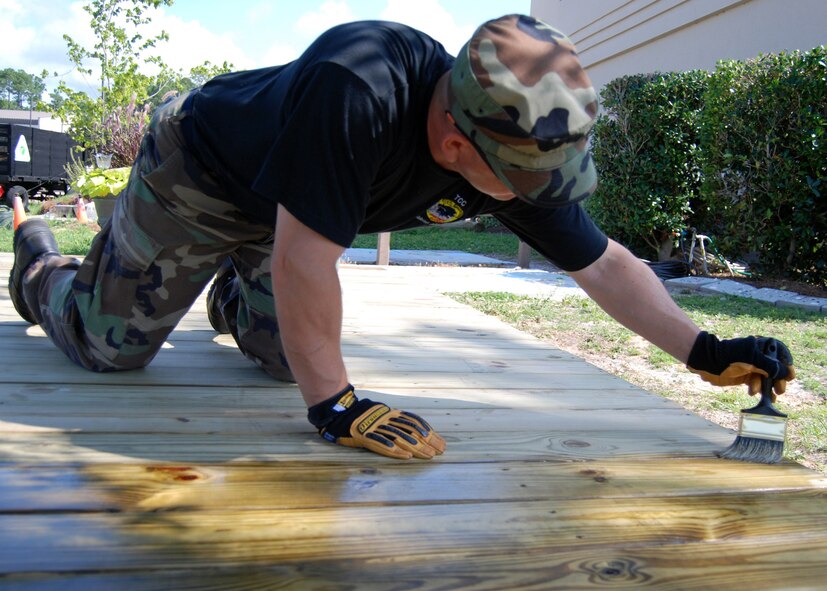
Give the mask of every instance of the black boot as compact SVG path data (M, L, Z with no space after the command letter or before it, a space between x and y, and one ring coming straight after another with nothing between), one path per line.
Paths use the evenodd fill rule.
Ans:
M57 242L47 223L43 220L37 219L29 219L19 225L14 234L13 247L15 258L9 279L9 291L12 302L17 312L23 319L32 324L37 324L37 320L24 299L22 291L22 280L25 272L33 262L44 256L51 255L60 255Z
M208 318L212 327L220 334L228 334L231 332L223 315L219 307L219 301L224 292L236 277L235 271L231 261L228 257L216 273L214 280L207 294L207 310Z

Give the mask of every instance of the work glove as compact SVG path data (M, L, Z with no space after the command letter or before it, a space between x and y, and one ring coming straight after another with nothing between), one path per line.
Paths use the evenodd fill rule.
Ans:
M343 446L366 449L375 453L397 459L408 459L412 458L429 459L444 452L445 442L424 419L413 413L392 409L384 404L356 397L353 386L349 384L346 388L332 397L308 409L308 420L317 428L324 439Z
M715 335L702 331L698 336L689 355L687 368L698 375L704 380L717 386L726 386L746 384L751 395L761 392L761 379L769 377L773 382L773 402L777 395L785 392L787 382L795 378L792 355L786 345L780 341L765 337L750 337L720 340ZM776 348L774 356L764 354L773 343Z

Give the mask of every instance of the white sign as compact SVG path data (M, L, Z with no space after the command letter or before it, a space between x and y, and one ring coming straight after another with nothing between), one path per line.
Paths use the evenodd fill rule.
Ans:
M15 155L14 157L15 161L24 162L31 162L31 155L27 143L25 136L21 134L16 145L14 153Z

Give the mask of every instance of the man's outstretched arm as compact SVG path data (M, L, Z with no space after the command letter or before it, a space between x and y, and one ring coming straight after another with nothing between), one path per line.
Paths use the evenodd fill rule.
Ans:
M610 240L607 249L599 259L583 270L570 274L593 300L616 320L685 364L700 330L694 323L675 303L651 269L614 240Z
M359 398L349 383L341 350L342 312L342 293L336 264L344 249L301 223L283 207L279 205L271 267L276 309L282 342L289 366L308 407L308 419L326 440L350 447L362 447L379 454L400 459L416 458L427 459L444 452L445 442L424 419L412 413L393 409L381 403Z
M749 337L720 340L713 334L701 331L694 323L676 304L651 269L622 246L610 240L606 250L599 259L584 269L570 274L588 295L616 320L679 360L705 380L719 386L747 384L751 393L758 393L761 377L772 377L776 393L783 393L787 381L795 378L792 357L784 344L779 343L780 353L778 361L768 356L763 352L764 337Z

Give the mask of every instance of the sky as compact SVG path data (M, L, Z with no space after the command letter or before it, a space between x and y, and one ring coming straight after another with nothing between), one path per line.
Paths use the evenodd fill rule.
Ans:
M322 32L334 25L355 20L382 19L403 22L426 32L441 42L454 55L479 24L486 20L510 13L530 14L531 0L175 0L174 5L152 11L152 24L141 30L145 38L165 29L171 39L159 46L158 53L169 66L185 72L207 60L217 65L227 61L237 70L285 63L293 59ZM94 41L89 23L90 17L83 9L84 1L60 0L0 0L0 18L3 34L0 68L20 69L39 76L44 69L53 74L44 80L51 90L60 78L77 90L94 93L98 83L77 73L68 59L64 33L91 49Z

